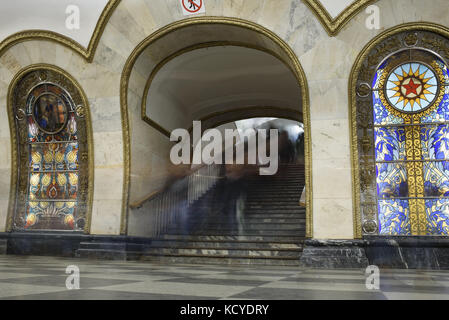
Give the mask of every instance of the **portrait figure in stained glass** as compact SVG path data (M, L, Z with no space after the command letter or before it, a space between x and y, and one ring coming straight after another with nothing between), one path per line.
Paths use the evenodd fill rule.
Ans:
M36 100L33 111L34 119L41 130L48 133L56 133L63 129L66 123L67 119L67 108L63 100L52 94L43 94Z

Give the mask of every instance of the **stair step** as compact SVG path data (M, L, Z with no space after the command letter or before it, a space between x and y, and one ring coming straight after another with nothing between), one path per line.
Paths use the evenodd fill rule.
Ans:
M146 254L140 259L154 262L165 263L193 264L197 264L222 265L264 265L287 266L299 266L299 258L293 258L289 259L285 258L280 259L278 258L268 258L264 257L260 258L248 257L244 256L240 257L231 257L227 256L219 257L197 256L191 255L187 256L171 255L154 255Z
M95 259L104 260L127 260L128 255L129 253L123 250L103 249L90 249L85 248L81 249L78 249L76 255L79 258Z
M301 219L305 220L305 213L286 214L280 213L274 213L270 214L264 213L245 213L246 220L247 219Z
M272 209L268 210L258 209L248 209L250 210L245 210L245 215L247 214L256 213L273 214L280 213L285 214L304 213L304 210L298 209Z
M218 249L223 250L233 249L258 250L302 250L304 245L298 242L293 243L254 241L225 241L221 242L215 241L195 241L173 240L167 240L159 239L157 240L153 240L151 244L151 248L173 248L196 249L209 249L214 250Z
M171 226L168 230L187 230L191 232L213 232L217 231L224 232L240 232L240 230L244 232L248 232L281 231L300 231L305 229L302 224L271 224L267 223L263 224L259 224L259 226L250 225L228 224L204 224L198 223L196 224L190 224L184 225L180 224Z
M118 243L109 242L105 243L101 242L80 242L79 248L82 249L90 249L111 250L126 250L137 251L142 249L144 245L142 244L132 243L128 243L116 242Z
M167 231L168 234L189 235L200 235L207 236L211 235L234 236L279 236L281 232L278 230L255 230L251 231L241 230L243 231L235 230L212 230L214 231L206 230L205 231L199 230L194 231L190 230L171 229ZM305 228L302 229L292 230L283 230L282 235L284 237L294 237L292 236L301 237L305 237ZM289 233L285 232L288 231Z
M302 250L259 250L261 249L253 250L231 249L204 249L170 248L147 248L143 254L144 256L149 255L179 256L196 256L219 257L235 257L239 258L243 257L248 258L276 258L274 259L283 258L288 258L286 259L295 258L299 258Z
M264 210L280 208L283 209L305 209L298 204L300 203L292 204L277 204L279 203L273 204L263 204L257 203L259 204L251 203L245 206L246 209L266 209Z
M280 166L277 174L273 176L262 176L256 175L242 178L237 185L233 182L225 179L218 185L195 202L181 219L171 224L166 231L146 245L141 256L145 260L187 264L191 263L212 264L248 264L298 266L300 257L302 253L305 236L306 210L298 204L305 184L304 165L291 164ZM245 208L242 214L237 215L234 210L236 198L240 195L245 202Z
M255 225L262 224L303 224L306 222L305 218L280 218L272 217L274 218L260 217L249 217L245 216L238 220L232 220L218 217L198 218L192 218L188 219L188 223L195 224L220 224L220 225L228 223L239 223Z
M292 235L285 236L285 237L281 235L273 236L247 235L236 235L232 236L228 235L185 235L169 234L165 234L160 236L155 240L179 240L189 242L193 241L202 242L206 241L223 242L235 241L238 242L255 242L271 242L294 243L303 242L306 238L296 235L292 236Z

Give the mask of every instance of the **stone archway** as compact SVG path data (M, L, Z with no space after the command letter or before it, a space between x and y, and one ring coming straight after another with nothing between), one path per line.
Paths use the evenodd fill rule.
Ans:
M134 167L137 163L133 151L136 146L134 140L146 132L154 135L156 130L160 136L161 131L157 124L149 121L144 122L146 115L141 111L142 92L146 92L145 88L147 83L146 79L162 61L168 57L189 47L199 46L212 42L219 42L223 45L235 43L271 54L284 63L292 73L298 84L301 91L301 103L305 133L306 182L307 188L307 237L312 237L312 180L311 157L310 126L308 87L304 72L296 56L290 47L279 36L259 25L245 20L233 18L203 17L187 19L173 23L155 32L139 44L128 59L122 75L121 88L121 102L126 165L125 174L124 192L126 196L123 202L122 233L126 233L130 188Z

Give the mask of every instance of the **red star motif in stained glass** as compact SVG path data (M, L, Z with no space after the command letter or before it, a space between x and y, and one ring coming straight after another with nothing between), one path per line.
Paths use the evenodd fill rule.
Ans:
M408 84L404 84L403 86L406 90L406 96L409 96L411 94L418 95L417 90L417 88L421 86L421 84L416 84L414 81L414 79L410 79L410 82Z

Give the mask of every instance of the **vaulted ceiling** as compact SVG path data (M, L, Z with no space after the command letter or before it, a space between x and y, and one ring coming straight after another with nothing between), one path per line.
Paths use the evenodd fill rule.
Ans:
M38 29L56 32L68 37L74 40L83 46L87 47L91 38L98 20L108 0L16 0L11 1L2 1L0 13L0 41L15 33L26 30ZM336 18L341 12L357 0L319 0L324 8L327 10L332 19ZM70 5L77 5L80 9L80 30L68 30L65 23L67 18L66 9ZM312 1L319 2L317 0Z

